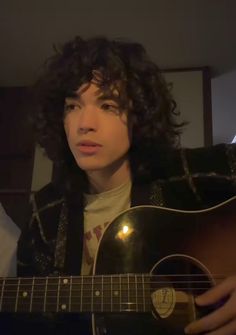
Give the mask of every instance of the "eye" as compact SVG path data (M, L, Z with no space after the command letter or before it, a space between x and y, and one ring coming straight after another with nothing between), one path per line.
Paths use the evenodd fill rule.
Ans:
M79 104L77 103L65 103L64 110L65 112L69 112L74 110L78 108L80 109L81 108Z
M119 112L119 108L118 105L117 105L113 103L103 103L101 106L102 109L106 111L109 111L117 113Z
M65 104L64 109L66 111L73 110L75 106L74 104Z

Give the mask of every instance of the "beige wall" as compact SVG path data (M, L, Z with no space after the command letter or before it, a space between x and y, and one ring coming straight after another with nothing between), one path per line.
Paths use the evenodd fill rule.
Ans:
M35 152L34 166L33 170L32 183L31 190L34 191L38 190L43 186L47 184L51 179L52 173L52 163L44 154L42 150L42 149L37 146Z
M181 137L181 145L185 147L199 147L204 145L204 125L203 102L203 78L201 69L195 71L173 72L165 73L165 77L168 82L173 82L173 95L177 103L177 107L181 114L179 119L183 121L187 121L189 123L186 127Z

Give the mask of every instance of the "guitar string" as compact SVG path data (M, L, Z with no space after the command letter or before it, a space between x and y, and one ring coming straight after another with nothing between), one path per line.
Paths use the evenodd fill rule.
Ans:
M180 277L195 277L193 278L199 277L201 278L207 275L199 274L180 274L178 275L145 275L143 279L149 279L149 282L144 281L136 282L129 281L130 285L134 285L133 291L134 289L138 291L139 290L138 285L142 285L142 289L140 291L143 291L143 284L149 287L144 287L144 290L149 292L153 285L167 285L180 284L185 284L189 286L185 287L174 287L175 290L192 291L199 291L208 289L210 287L190 287L189 284L211 284L212 287L212 282L208 279L209 280L181 281L154 281L153 278ZM26 278L9 278L5 280L4 289L4 298L6 298L6 294L15 293L14 288L18 289L19 285L19 292L22 292L33 285L29 283L25 283L24 281L31 280ZM75 283L75 280L80 278L76 278L72 277L71 283L65 284L60 291L61 296L66 291L62 291L73 286L73 293L75 298L76 286L80 292L82 285L84 287L83 292L90 291L91 289L91 283ZM63 281L63 279L68 279L68 277L53 278L47 277L50 280L56 280L56 283L48 283L47 294L54 292L58 292L58 286L60 281ZM116 290L116 285L120 285L120 282L122 286L129 284L123 281L128 278L125 275L120 277L116 275L112 275L113 278L117 278L119 282L114 282L113 286L113 290L119 291L121 290ZM40 290L42 285L44 287L44 283L35 283L34 292L36 287L38 293L45 292L45 290ZM110 293L111 289L111 283L104 283L105 288L101 291L105 294L107 289ZM98 290L101 283L95 280L94 288ZM122 292L128 291L126 287L122 287ZM222 275L215 275L214 278L222 278ZM101 276L101 278L111 278L111 276ZM93 277L87 276L87 279L95 278L97 277ZM56 286L56 289L50 288L50 286ZM38 277L38 280L43 280L42 278ZM90 287L86 289L86 285ZM132 275L128 277L131 277L135 275ZM1 284L0 289L1 291ZM108 288L105 287L108 286Z
M102 307L101 302L94 302L91 307L91 302L83 302L82 304L78 303L71 302L69 311L77 311L75 312L81 311L81 305L82 307L82 312L91 311L89 312L98 311L115 312L120 311L142 311L151 312L155 308L152 303L152 300L149 296L148 300L145 296L144 302L143 299L137 303L129 301L116 302L112 304L109 302L104 301L103 308ZM68 302L63 300L58 303L54 302L46 302L46 311L55 311L55 309L61 305ZM42 303L33 301L32 304L32 311L38 311L43 312L44 309L43 300L40 302ZM26 306L24 301L17 301L17 310L21 311L25 311ZM4 311L8 307L9 309L12 305L14 307L13 310L15 310L15 299L14 302L8 302L3 304L0 309L1 310L2 306ZM166 310L166 304L159 303L158 307L158 311ZM170 301L171 304L174 301ZM186 302L187 306L189 304ZM179 303L182 304L182 302ZM128 310L127 309L128 306Z
M167 286L172 287L176 289L185 289L189 288L196 289L206 289L206 286L195 286L191 287L188 285L198 284L200 283L198 282L180 282L182 283L176 282L154 282L149 283L145 283L146 289L152 288L152 289L160 287L158 288L169 287ZM9 286L5 285L4 290L4 292L14 292L18 289L18 285L13 285ZM138 285L134 286L129 289L123 286L121 291L131 291L136 289L142 291L143 287L138 288L140 287L138 286L143 286L140 282L140 285ZM101 291L111 291L111 287L114 290L120 291L120 289L116 288L119 286L117 285L103 285L105 286L103 290ZM88 291L90 291L92 287L96 290L101 290L101 287L98 285L93 285L95 286L88 285L88 287L83 287L83 292L87 290ZM43 287L40 287L36 285L34 285L34 287L33 291L38 292L44 292L45 290ZM48 292L58 291L58 286L54 287L48 287L51 286L49 284L46 290ZM20 292L28 289L31 288L31 285L25 286L19 285L19 290ZM214 287L215 285L210 281L203 281L199 284L203 284L210 285L210 287ZM77 288L73 287L72 286L72 291L73 293L77 291L80 292L82 287L77 285ZM68 287L64 287L59 290L61 292L65 291L70 289L70 285L66 286ZM135 285L134 283L130 283L130 285ZM179 284L183 284L179 286L178 287ZM182 285L184 285L185 283L186 287ZM0 287L0 292L1 290L1 285Z
M143 287L147 290L153 289L155 285L161 285L160 288L162 288L165 284L165 288L168 285L172 286L177 289L206 289L206 287L197 286L191 287L188 285L193 284L205 284L213 286L215 285L209 280L196 280L194 281L159 281L137 282L139 283L130 281L129 285L134 286L129 289L132 290L138 290L142 291ZM79 283L69 283L67 284L63 284L60 289L60 292L64 292L66 290L70 290L71 287L74 294L75 291L81 292L81 287L83 287L83 291L90 291L92 286L93 286L95 290L99 290L102 283L96 283L92 285L92 283L81 284ZM5 283L4 288L4 292L14 292L19 287L20 292L32 287L32 285L28 283L24 283ZM112 283L103 283L104 287L102 291L111 291L111 287L115 290L119 291L121 290L116 288L121 285L123 291L128 291L128 283L118 283L119 282L111 284ZM35 283L33 290L37 292L45 292L45 285L41 283ZM49 292L58 291L58 284L53 283L48 283L46 291ZM187 287L184 287L183 284L187 284ZM0 292L2 289L1 284L0 286ZM182 286L176 286L182 283ZM142 286L141 288L138 287Z
M181 280L183 281L158 281L142 282L138 283L134 282L130 282L129 285L133 285L133 287L136 287L146 285L152 286L153 285L164 285L187 284L209 284L214 285L211 280L205 280L185 281ZM103 284L102 283L98 283L92 284L93 283L81 284L76 283L78 284L70 283L72 284L67 283L69 284L63 284L63 286L61 286L61 290L68 288L68 290L71 285L73 291L81 289L81 285L84 289L91 289L91 287L99 287ZM21 283L17 284L9 284L5 283L4 287L4 291L8 289L20 287L21 289L24 288L28 288L33 286L30 284L25 284ZM119 282L111 284L112 283L106 283L102 285L106 287L108 288L112 287L114 288L119 286ZM47 284L47 290L47 291L51 289L58 289L58 284ZM36 290L38 290L46 286L46 285L42 284L37 284L37 283L33 285L38 289ZM127 283L120 283L123 287L121 288L125 288L129 284ZM0 286L0 291L1 289L1 284Z
M138 274L135 274L131 273L133 274L111 275L105 275L87 276L83 276L83 280L86 285L85 279L89 284L89 280L95 279L95 283L97 279L106 279L117 278L117 280L127 280L133 277L137 277L137 278L142 280L143 283L143 278L146 279L160 278L173 277L206 277L207 275L206 273L194 274L186 274L182 273L176 274L170 274L154 275L146 274L142 275ZM82 277L72 277L68 276L62 277L57 277L49 276L47 277L12 277L0 278L0 284L4 282L11 281L15 282L22 281L29 281L36 280L44 282L47 280L59 282L59 281L68 280L73 281L73 283L75 283L80 284L80 282ZM216 274L210 274L211 279L212 278L217 278L221 279L226 277L226 274L222 274L218 273Z
M146 295L147 293L151 294L153 292L158 291L158 288L154 289L148 288L143 289L138 289L137 292L142 294L138 295L136 293L132 295L132 290L122 290L122 295L128 294L128 291L131 296L138 297L143 297L143 291L144 291ZM209 289L210 288L202 287L175 287L174 289L175 291L194 292L205 291ZM3 298L15 299L15 295L10 295L17 292L12 290L13 291L5 291ZM36 293L34 290L34 298L43 299L44 299L44 290L38 291L37 289ZM114 297L114 295L110 293L109 289L101 291L101 295L96 297L98 298L103 295L103 296L108 297ZM56 294L57 290L49 290L46 297L47 299L51 298L55 298L56 300ZM83 296L84 298L88 298L92 296L91 293L91 290L88 289L83 292ZM76 298L81 297L81 294L75 294L79 292L80 291L74 292L72 290L72 299ZM64 291L65 292L60 292L60 297L65 297L69 296L69 293ZM172 287L162 287L159 289L172 289ZM25 290L19 290L19 294L25 292ZM25 297L19 295L20 298L24 298L25 300ZM95 292L100 292L98 288ZM121 292L119 291L114 289L113 292L114 294L114 291ZM86 295L84 295L88 292L90 294ZM42 295L39 294L42 293ZM135 290L134 288L133 291ZM52 294L55 293L54 295ZM108 293L110 294L105 294Z

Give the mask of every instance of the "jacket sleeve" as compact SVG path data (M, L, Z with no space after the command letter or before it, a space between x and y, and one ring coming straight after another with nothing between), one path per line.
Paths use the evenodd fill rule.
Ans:
M41 235L39 224L37 218L32 210L32 214L28 224L27 224L22 233L18 243L17 258L17 272L18 276L27 276L46 275L49 264L52 260L52 254L48 245L47 246L47 241L44 241Z
M188 178L189 173L189 183L192 184L192 187L200 201L201 201L202 207L209 207L226 200L236 195L236 145L221 144L212 147L192 150L186 150L185 160L183 157L183 164L185 164L185 172Z
M42 276L54 274L54 258L57 234L61 206L61 202L58 199L51 201L45 196L44 192L40 192L33 197L32 198L31 203L30 218L22 233L18 243L18 247L17 256L18 262L17 270L18 276L36 276L34 275Z
M236 195L236 144L220 144L215 146L190 149L181 149L176 151L170 156L171 160L166 161L165 171L166 181L164 184L165 197L169 203L175 207L186 209L199 209L213 206L230 198Z

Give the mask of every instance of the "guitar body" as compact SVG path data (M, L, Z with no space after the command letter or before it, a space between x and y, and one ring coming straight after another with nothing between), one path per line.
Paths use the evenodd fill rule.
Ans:
M227 297L215 305L204 308L198 308L194 302L196 296L204 292L225 278L236 273L236 197L217 206L201 211L182 211L152 206L144 206L134 207L120 214L108 225L99 244L94 265L92 276L73 276L18 278L0 278L0 312L29 313L73 313L76 317L78 313L92 314L93 335L184 335L184 327L190 322L208 313L222 305ZM77 329L85 335L89 332Z
M170 335L184 334L183 328L189 322L210 311L208 310L198 310L194 303L194 297L203 292L213 285L222 280L221 275L228 276L236 272L236 232L235 201L231 200L213 208L201 211L188 212L150 206L141 206L132 208L119 215L107 228L100 242L94 267L94 275L114 275L114 308L113 313L98 313L93 315L93 333L97 335L123 335L127 334L132 335L151 334ZM133 290L135 308L134 313L128 311L133 305L127 305L125 296L119 296L118 286ZM133 274L145 273L153 276L147 277L147 286L142 284ZM147 309L151 307L151 311L146 314L145 306L141 308L141 302L147 298ZM115 304L124 306L124 313L116 313ZM127 274L127 279L119 280L119 274ZM138 292L143 288L144 295L139 296Z

